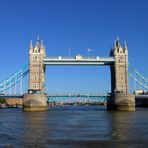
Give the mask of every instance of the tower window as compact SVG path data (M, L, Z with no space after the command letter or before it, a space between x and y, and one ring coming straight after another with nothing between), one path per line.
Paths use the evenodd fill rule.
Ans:
M37 55L36 54L35 59L38 59Z
M33 58L33 60L38 60L39 58L39 56L38 55L34 55Z
M38 78L38 76L32 76L33 81L34 80L37 80Z
M34 89L38 88L38 84L34 84L33 87Z

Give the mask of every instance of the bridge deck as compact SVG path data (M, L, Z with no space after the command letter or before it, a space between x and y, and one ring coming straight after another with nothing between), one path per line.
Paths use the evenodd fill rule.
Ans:
M113 64L115 60L114 57L84 57L80 56L72 57L63 57L59 56L57 57L48 57L44 58L43 63L46 65L109 65Z
M48 94L48 97L108 97L111 95L109 94L103 93L105 94Z

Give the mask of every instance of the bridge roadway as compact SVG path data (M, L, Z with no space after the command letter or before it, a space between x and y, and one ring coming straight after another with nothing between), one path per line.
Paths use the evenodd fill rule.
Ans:
M71 94L62 94L58 93L56 94L48 94L48 97L110 97L110 94L105 93L99 94L89 94L85 93L79 94L75 93Z
M54 94L47 94L48 97L108 97L110 96L109 92L107 95L107 93L93 94L84 93L80 94L76 93L69 94L65 93L58 93ZM0 98L22 98L23 96L23 94L0 94Z
M74 57L64 57L60 56L54 57L47 57L43 59L43 63L46 65L110 65L114 63L115 61L114 57L94 57L96 56L92 57L86 57L79 55L78 55Z

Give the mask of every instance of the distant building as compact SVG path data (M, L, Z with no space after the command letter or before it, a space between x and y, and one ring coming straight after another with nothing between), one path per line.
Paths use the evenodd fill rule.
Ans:
M23 99L21 98L7 98L5 99L8 106L22 106L23 104Z

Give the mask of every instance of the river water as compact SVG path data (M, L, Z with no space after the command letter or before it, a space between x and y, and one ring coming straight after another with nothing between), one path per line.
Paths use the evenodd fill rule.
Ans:
M53 148L96 148L100 147L107 148L127 148L125 147L134 148L148 148L148 108L137 108L136 112L131 112L107 111L105 107L101 106L66 106L64 107L56 107L50 108L50 110L46 112L24 112L20 109L0 109L0 147L6 147L25 148L29 147L34 148L46 147Z

